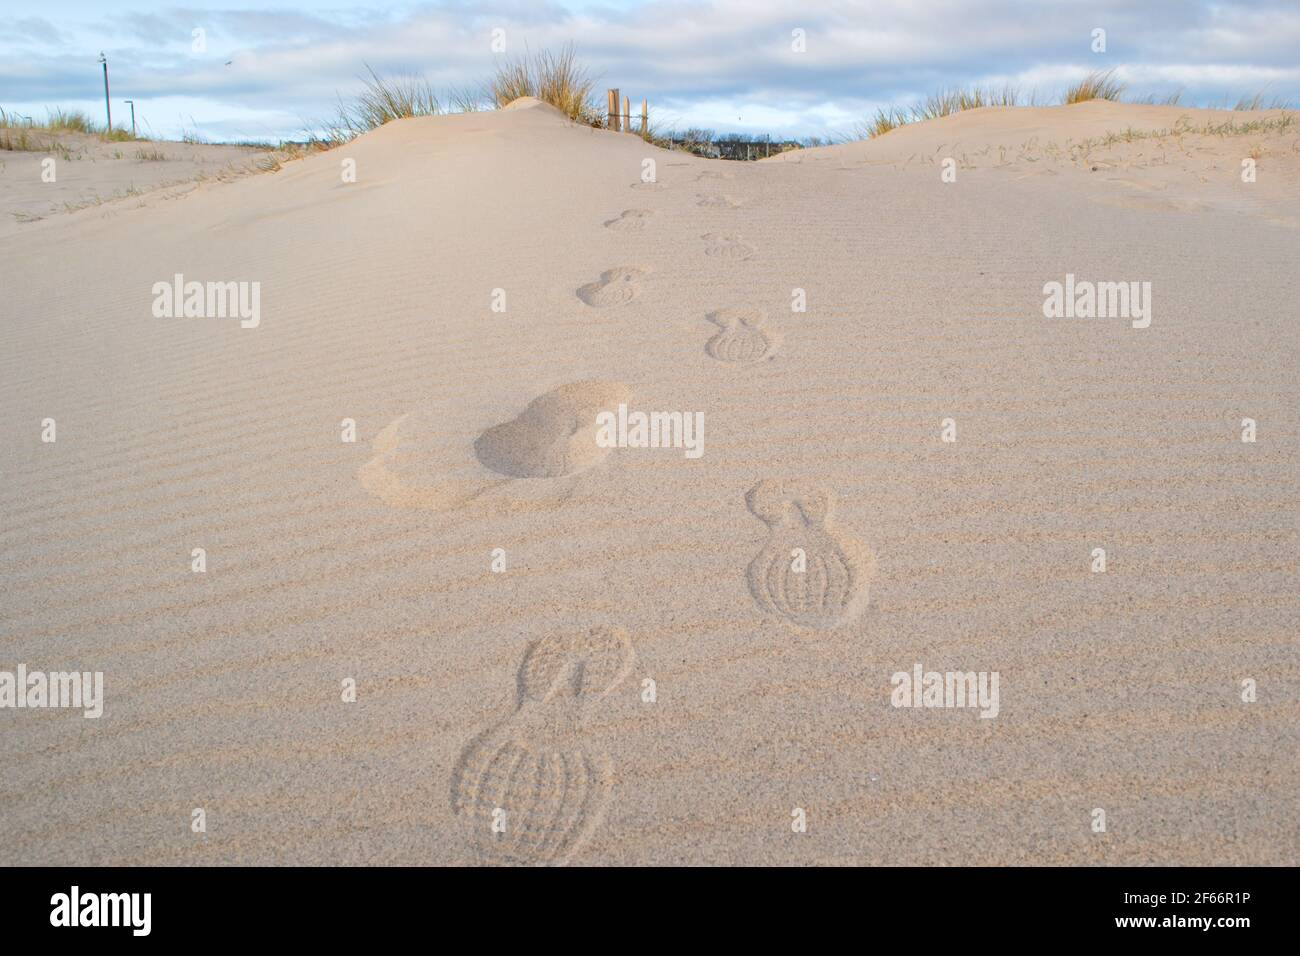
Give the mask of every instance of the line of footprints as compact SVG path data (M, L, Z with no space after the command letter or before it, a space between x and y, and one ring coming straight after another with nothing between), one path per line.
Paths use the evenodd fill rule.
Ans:
M529 645L517 673L513 705L504 717L473 738L461 753L451 781L451 808L465 826L470 846L479 862L554 865L566 863L602 820L614 784L612 757L586 748L583 729L633 670L635 657L629 636L620 628L602 627L583 633L552 635ZM834 494L821 484L763 479L746 493L747 509L769 529L768 541L746 570L750 594L760 609L797 627L822 630L844 626L863 614L876 564L874 554L861 540L837 530L833 521ZM591 467L609 452L595 448L591 423L613 388L623 397L627 388L617 383L583 382L564 385L535 399L517 418L484 431L473 447L481 465L507 479L563 479ZM764 328L764 315L757 310L726 308L705 316L718 330L703 346L710 357L725 364L749 364L774 357L782 337ZM373 491L389 502L426 501L440 508L464 496L435 495L408 483L400 467L403 459L424 460L417 431L407 441L399 427L362 471ZM620 265L575 291L578 298L593 309L623 305L637 296L647 268ZM731 234L707 233L705 255L725 262L752 257L755 249ZM611 230L640 234L653 219L654 211L635 207L604 223ZM740 202L729 197L703 197L699 205L735 208ZM664 188L658 184L636 184L652 191ZM705 174L701 178L721 178L727 174Z
M635 656L629 636L621 628L603 627L586 632L550 635L529 645L517 673L513 705L504 717L473 738L462 751L452 776L451 808L463 825L477 863L563 866L601 823L613 789L614 770L611 756L584 746L583 729L633 670ZM761 608L798 626L816 629L834 628L852 621L864 611L876 558L860 540L837 532L832 523L833 496L823 486L762 480L745 495L749 510L770 528L769 539L746 571L751 594Z
M707 315L706 319L721 328L705 345L705 352L715 360L729 364L748 364L773 358L781 337L764 329L765 317L758 310L736 309L721 309ZM581 286L576 292L578 298L592 308L606 308L626 304L640 293L638 280L649 272L646 268L635 266L618 266L603 272L596 281ZM707 233L700 237L705 243L704 254L711 259L727 262L747 260L755 254L755 248L736 235L725 233ZM618 232L642 233L655 214L652 209L631 208L623 211L618 217L604 222L605 227ZM728 195L709 194L698 197L697 205L709 208L738 208L743 202ZM699 178L703 180L729 178L731 174L704 172ZM660 183L637 183L634 187L663 189Z
M876 567L872 552L857 540L836 533L831 523L833 496L826 488L762 481L747 494L749 509L771 529L768 544L751 565L748 574L751 593L761 608L801 627L826 628L839 626L857 617L865 607L868 583ZM765 316L757 309L725 308L708 313L705 318L719 329L704 345L705 353L720 363L745 365L773 358L781 346L781 335L765 328ZM600 308L627 303L639 293L638 280L649 271L641 267L623 266L604 271L598 281L579 287L576 295L589 306ZM711 232L703 235L705 256L725 262L750 259L756 249L734 234ZM653 209L633 208L604 223L606 229L641 234L654 217ZM727 195L700 195L697 205L718 208L737 208L742 202ZM701 173L696 181L731 179L734 174L710 170ZM658 191L665 187L658 182L634 184L634 188Z

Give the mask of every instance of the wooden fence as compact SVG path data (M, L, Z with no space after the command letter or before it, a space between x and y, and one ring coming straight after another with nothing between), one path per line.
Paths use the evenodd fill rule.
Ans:
M617 88L607 89L607 127L615 131L634 132L632 125L632 119L629 99L625 96L620 98L620 92ZM643 99L641 104L640 127L639 134L645 136L648 132L648 100Z

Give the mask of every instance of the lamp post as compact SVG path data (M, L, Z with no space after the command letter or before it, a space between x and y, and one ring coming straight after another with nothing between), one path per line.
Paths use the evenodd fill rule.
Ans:
M132 138L136 139L136 125L135 121L133 100L129 99L123 101L131 107L131 122Z
M103 65L104 83L107 124L106 133L111 134L112 130L111 115L111 107L109 97L109 86L107 60L102 50L98 61Z

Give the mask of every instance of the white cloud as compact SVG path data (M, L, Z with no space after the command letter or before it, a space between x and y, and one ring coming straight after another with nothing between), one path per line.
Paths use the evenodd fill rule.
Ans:
M443 0L397 9L373 0L326 9L301 0L271 12L243 9L233 0L209 0L205 9L149 11L133 0L74 1L70 10L46 13L43 20L0 20L0 88L20 103L94 101L99 79L93 56L106 44L117 96L134 96L141 112L162 114L162 97L180 95L190 100L196 122L236 123L242 109L261 137L274 116L290 117L278 135L297 135L301 119L321 118L331 112L336 93L354 92L365 62L382 72L406 69L424 73L438 89L479 85L497 61L487 46L492 27L505 27L511 53L576 43L583 60L603 81L693 125L805 135L841 130L879 103L912 101L940 87L1010 80L1047 98L1090 69L1118 66L1137 94L1184 90L1185 101L1229 99L1267 86L1269 94L1300 101L1300 5L1290 0L1144 0L1061 0L1048 8L1039 0L826 0L795 6L781 0L743 0L563 3L528 0ZM208 30L209 55L195 58L189 51L190 30L199 24ZM1096 26L1108 30L1108 54L1097 57L1088 47ZM807 53L790 50L790 31L798 26L807 34Z

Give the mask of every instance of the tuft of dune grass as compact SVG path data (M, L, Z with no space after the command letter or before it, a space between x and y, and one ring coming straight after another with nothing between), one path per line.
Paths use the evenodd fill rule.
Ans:
M1000 88L985 88L976 86L969 89L943 89L931 95L911 110L911 121L922 121L937 118L961 111L992 106L1018 106L1021 98L1017 88L1008 84Z
M494 106L500 108L521 97L536 95L536 87L527 57L500 64L489 83L489 93Z
M1119 102L1126 86L1114 77L1114 68L1091 73L1065 91L1062 102L1065 106L1098 99Z
M52 141L42 141L36 137L36 127L29 120L0 108L0 150L9 151L44 151L50 148Z
M878 109L874 117L864 123L858 125L856 132L858 138L867 139L885 134L909 122L908 116L901 110L892 107L888 109Z
M575 121L593 123L599 122L599 113L594 107L592 100L595 81L577 61L571 45L554 57L544 51L540 54L536 64L537 98L555 107Z
M347 103L340 99L335 117L322 124L324 135L315 141L326 147L336 145L397 119L500 108L523 96L532 96L557 108L573 119L592 125L603 125L603 113L597 109L592 99L595 82L578 60L571 44L555 54L545 51L501 63L481 92L466 88L452 90L441 99L424 78L414 74L380 75L367 64L361 92Z
M579 62L573 44L567 44L557 55L546 51L506 61L499 65L489 84L489 97L496 107L500 108L523 96L531 96L558 109L575 121L594 126L603 126L603 113L592 100L596 81Z
M1289 110L1293 108L1291 102L1281 97L1276 97L1266 105L1264 91L1260 91L1253 96L1240 98L1232 108L1235 111L1253 111L1271 109Z
M94 135L100 132L100 128L90 118L85 112L70 110L54 109L49 111L44 127L53 132L77 132Z
M369 64L365 64L368 76L362 77L363 89L349 104L340 100L337 114L334 120L327 124L328 138L337 141L344 141L397 119L419 116L438 115L443 112L442 104L426 80L416 75L409 74L381 77Z
M857 125L846 141L867 139L881 135L908 123L935 119L965 110L991 106L1039 105L1036 93L1025 100L1015 86L1007 85L1002 87L944 88L932 94L908 110L892 107L877 110L873 117ZM1116 79L1114 68L1090 74L1064 92L1060 101L1066 105L1097 99L1131 102L1137 104L1176 106L1181 105L1183 90L1162 97L1154 94L1130 98L1123 97L1126 85ZM1293 105L1280 96L1266 102L1266 94L1262 91L1252 96L1240 98L1232 108L1238 111L1291 110ZM1226 101L1222 108L1229 108Z
M59 148L57 142L53 138L41 139L38 134L47 131L38 126L28 117L6 111L0 107L0 151L27 152L43 152Z
M0 128L0 151L29 152L40 152L47 151L53 147L52 142L39 140L28 130L24 128L11 129L7 128Z
M96 122L85 111L56 109L49 110L43 128L51 132L71 132L97 136L104 141L115 142L132 141L138 138L122 127L109 128Z
M129 141L139 139L126 130L119 127L109 129L96 123L83 111L56 109L47 110L46 119L42 122L17 114L8 112L0 107L0 149L36 151L58 148L58 142L52 137L58 133L76 133L94 136L109 142ZM37 137L38 133L48 134L50 139L43 141Z
M856 139L867 139L882 135L908 123L927 121L967 110L993 106L1016 106L1021 104L1022 98L1019 89L1010 84L999 87L944 88L930 95L909 110L892 107L877 110L875 115L864 123L859 123L853 132Z

